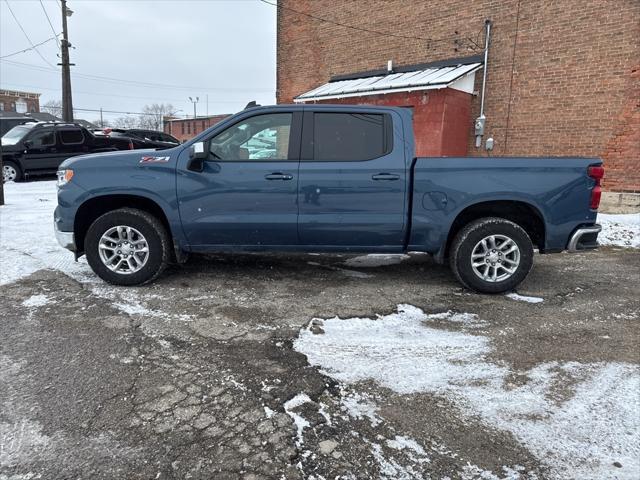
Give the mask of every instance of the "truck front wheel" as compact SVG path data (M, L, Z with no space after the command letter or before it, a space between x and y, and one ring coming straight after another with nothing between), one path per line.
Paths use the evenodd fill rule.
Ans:
M166 230L160 221L148 212L129 208L123 208L105 213L94 221L88 229L84 243L87 260L93 271L101 278L111 284L127 286L145 284L157 278L170 260L170 242Z
M533 261L533 244L525 230L515 223L502 218L490 217L476 220L468 224L457 233L451 246L449 258L451 268L459 281L467 288L483 293L499 293L512 290L524 280L531 269Z
M3 177L3 184L10 181L19 182L22 178L22 171L16 163L12 161L3 161L3 167L2 171Z

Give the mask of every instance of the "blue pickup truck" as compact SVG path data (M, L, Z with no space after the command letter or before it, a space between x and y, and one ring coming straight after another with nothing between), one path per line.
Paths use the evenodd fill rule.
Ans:
M512 290L525 278L532 267L534 248L544 253L595 248L600 227L596 222L603 168L600 160L584 158L415 158L411 111L402 108L332 105L282 105L247 109L221 122L183 145L163 151L133 151L87 155L66 160L58 172L58 203L54 218L57 240L78 257L84 254L95 273L107 282L119 285L138 285L154 280L170 262L184 262L189 253L220 251L274 251L400 253L410 251L428 252L440 263L448 262L460 283L478 292L495 293Z

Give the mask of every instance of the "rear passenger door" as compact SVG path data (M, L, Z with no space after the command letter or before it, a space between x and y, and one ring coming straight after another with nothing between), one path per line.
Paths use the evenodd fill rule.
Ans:
M83 154L89 152L88 141L82 128L74 126L62 126L57 128L58 138L58 150L61 155L57 162L56 169L61 162L70 157Z
M373 109L369 111L360 109L349 112L343 110L305 110L303 126L303 145L299 173L298 202L299 208L298 231L301 244L323 246L332 249L356 250L360 247L376 248L382 251L398 251L402 249L405 234L408 169L404 153L404 141L401 128L394 129L394 115L388 112Z

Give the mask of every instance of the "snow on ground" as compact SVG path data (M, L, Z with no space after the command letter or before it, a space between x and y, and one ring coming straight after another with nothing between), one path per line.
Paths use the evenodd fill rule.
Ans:
M514 292L505 295L506 297L511 299L513 300L526 302L531 303L540 303L544 301L544 299L539 297L529 296L524 296Z
M426 392L439 394L448 398L470 416L479 416L489 425L510 432L551 469L555 478L633 479L640 468L640 371L636 365L617 363L580 364L575 362L563 364L554 362L542 364L524 373L530 380L524 385L506 387L506 380L511 372L508 367L488 362L485 358L492 350L489 339L482 336L431 328L428 323L433 320L420 309L409 305L398 305L398 312L376 318L333 318L321 321L324 334L315 334L309 329L303 329L294 344L296 350L306 355L310 363L320 367L324 373L342 382L349 383L372 380L401 394ZM573 391L566 393L566 384L574 383ZM559 392L565 392L567 398L559 398ZM613 462L619 462L623 468L614 467Z
M370 254L351 258L345 261L344 264L351 267L376 267L388 265L398 264L405 260L410 258L409 255L403 254Z
M598 244L605 245L625 247L640 248L640 213L628 214L605 214L599 213L597 217L597 222L602 225L602 230L598 236Z
M304 393L300 393L284 403L284 410L292 419L296 425L297 435L296 445L301 446L304 442L303 434L305 429L312 425L303 416L293 411L293 409L311 401L310 397Z
M40 294L36 295L33 295L24 301L23 300L22 305L27 307L34 308L40 307L45 305L50 302L49 298L46 295Z
M16 281L42 269L52 269L59 270L77 279L85 278L92 273L85 261L75 262L72 253L60 247L56 240L53 225L53 215L57 202L56 181L40 181L25 183L8 183L4 185L5 205L0 207L0 285Z

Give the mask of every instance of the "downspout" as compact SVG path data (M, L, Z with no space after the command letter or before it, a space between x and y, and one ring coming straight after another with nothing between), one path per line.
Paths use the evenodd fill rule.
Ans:
M486 118L484 114L485 94L488 65L488 58L490 38L491 28L491 20L486 19L485 22L485 44L484 53L483 76L481 94L481 101L480 114L475 123L475 132L476 140L475 144L476 148L480 147L484 133Z

